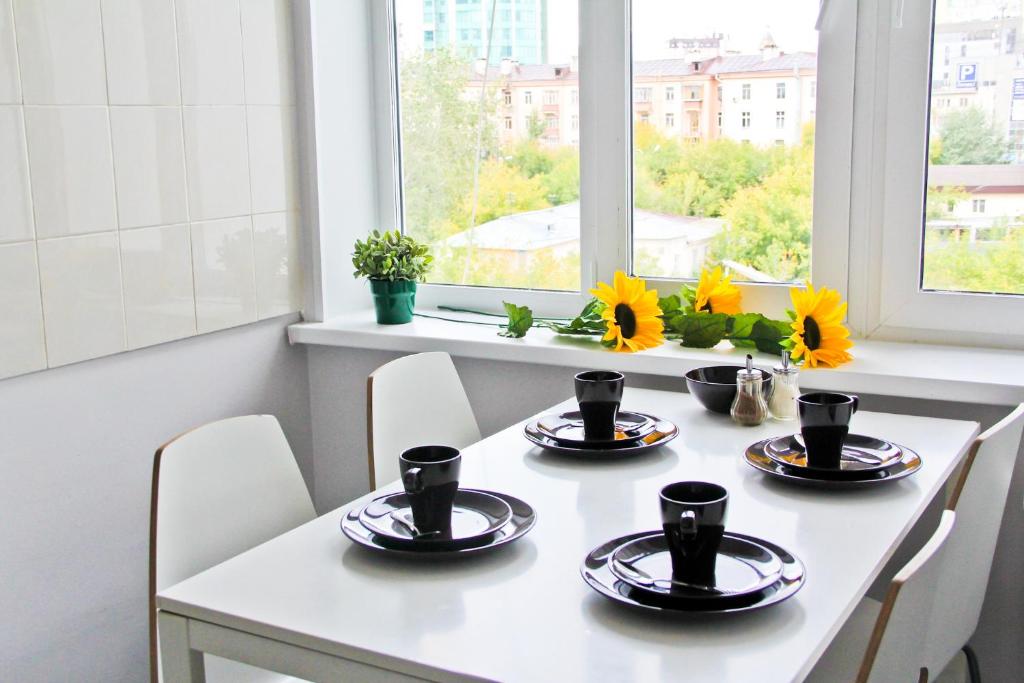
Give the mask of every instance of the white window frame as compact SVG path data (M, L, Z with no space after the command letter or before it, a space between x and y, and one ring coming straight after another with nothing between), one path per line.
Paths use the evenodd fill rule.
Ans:
M502 300L531 306L538 315L575 315L591 297L589 290L599 281L611 282L615 271L631 269L632 172L632 97L635 91L631 73L630 0L581 0L579 7L580 38L579 73L581 200L581 290L569 292L435 284L420 285L416 304L428 307L439 305L500 310ZM817 115L833 122L829 127L819 127L816 141L812 279L847 293L848 224L853 115L853 59L856 36L856 3L834 3L820 21L819 78L832 85L819 90ZM398 174L397 80L394 74L396 52L391 2L371 2L370 8L374 33L370 42L374 60L378 178L379 227L387 229L401 225L397 218L401 189ZM789 305L790 284L738 283L743 291L745 308L780 317ZM684 279L644 278L663 295L677 292ZM379 40L380 27L390 27L386 40Z
M890 340L964 344L1021 348L1024 344L1024 296L925 291L920 288L931 71L933 0L875 0L870 11L862 13L861 24L876 37L875 46L858 54L858 110L855 135L865 140L854 151L855 183L853 187L851 223L868 227L851 235L850 258L850 321L854 331L863 337Z

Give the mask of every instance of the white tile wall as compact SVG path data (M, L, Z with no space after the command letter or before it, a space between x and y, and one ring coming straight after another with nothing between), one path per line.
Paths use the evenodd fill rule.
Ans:
M110 109L110 124L112 133L118 214L121 229L136 227L172 224L187 221L188 215L181 110L176 107L117 106Z
M121 105L180 105L180 89L178 77L178 57L173 0L102 0L103 32L106 56L109 103Z
M18 64L16 43L13 20L13 12L11 0L0 0L0 103L18 103L22 102Z
M113 230L117 226L115 217L113 171L108 113L107 108L98 106L80 107L65 106L53 107L28 106L24 108L37 236L43 238Z
M0 243L28 240L33 238L33 226L27 154L24 127L21 108L16 106L0 106Z
M299 310L301 291L297 197L294 88L290 1L279 0L0 0L0 321L0 378L163 342Z
M0 378L46 368L42 314L35 244L29 241L17 244L0 245L0 318L3 322L0 326Z
M191 224L191 234L195 288L197 329L202 333L238 325L255 320L257 314L254 262L252 221L250 217Z
M97 0L14 0L14 13L21 74L21 86L25 104L69 105L74 104L107 104L106 81L100 8Z
M43 304L47 357L51 367L105 355L126 349L117 232L38 241L38 252Z

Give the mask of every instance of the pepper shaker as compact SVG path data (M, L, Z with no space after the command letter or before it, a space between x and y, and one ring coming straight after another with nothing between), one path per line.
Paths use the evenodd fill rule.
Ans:
M768 413L767 405L763 390L763 376L761 372L753 368L752 357L749 353L746 357L746 368L738 371L736 380L737 384L737 392L730 411L732 418L736 423L747 426L756 426L761 424L767 419Z
M777 420L784 421L795 420L798 415L797 399L801 393L798 384L799 368L790 364L790 355L788 350L783 350L781 364L773 367L773 378L770 398L768 403L771 416Z

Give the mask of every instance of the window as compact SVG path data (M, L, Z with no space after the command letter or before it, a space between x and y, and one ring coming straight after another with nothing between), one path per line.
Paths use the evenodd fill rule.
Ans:
M967 45L961 45L960 56L962 57L966 57L967 53Z
M578 131L579 127L579 114L572 114L571 119L571 131Z
M570 92L570 102L574 105L578 104L578 89L574 88Z
M428 283L580 291L579 150L561 139L559 116L541 111L530 115L536 93L546 108L559 103L562 81L553 68L539 72L527 90L508 79L501 46L504 30L496 18L493 37L478 29L457 50L424 50L422 45L397 42L397 88L401 185L399 193L403 231L430 244L436 264L428 276ZM543 28L537 21L517 26L529 40L512 42L510 59L536 65ZM557 46L548 46L548 64L555 67L569 63L577 53L575 19L558 29L563 33ZM422 2L394 0L395 24L414 25L422 16ZM518 130L499 107L511 105L514 92L528 108ZM547 7L559 10L559 16L575 18L576 0L547 0ZM574 131L579 127L578 114L572 119ZM478 18L476 26L491 25Z
M665 95L664 99L667 101L673 101L675 98L675 88L671 86L665 88Z
M651 101L652 88L647 87L635 89L634 97L636 102L646 103Z
M817 69L817 35L814 27L820 4L814 0L795 0L792 8L781 10L782 2L731 2L731 23L716 24L725 34L734 36L731 50L686 75L682 139L672 135L676 115L664 114L663 130L635 132L633 144L633 212L632 235L633 270L638 274L656 278L697 278L703 267L724 266L735 280L753 282L797 282L810 276L813 135L813 113L807 120L806 138L796 134L789 147L776 129L786 129L786 113L780 106L787 95L800 100L801 89L787 94L787 82L779 79L816 77ZM721 15L709 6L672 0L632 0L634 75L658 74L667 68L660 59L659 46L665 44L683 24L721 21ZM764 34L749 27L778 22L780 11L792 27L788 43L778 48L791 57L772 72L760 49ZM702 101L702 93L712 91L726 94L721 104ZM798 112L814 109L804 89ZM775 128L769 122L775 112Z
M717 99L718 102L722 102L723 96L723 87L720 85L716 87Z
M809 85L809 96L812 100L816 99L816 88L817 84L816 81L812 80Z
M973 199L972 202L972 209L973 213L977 214L981 214L985 213L986 203L986 199Z

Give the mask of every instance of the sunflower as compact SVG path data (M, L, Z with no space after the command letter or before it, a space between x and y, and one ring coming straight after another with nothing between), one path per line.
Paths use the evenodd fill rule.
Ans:
M718 266L712 271L703 268L693 303L695 311L700 312L722 313L732 315L741 313L740 305L741 295L740 289L731 283L731 276L723 276L722 267Z
M813 368L820 364L833 367L852 360L852 356L846 351L854 345L849 339L849 331L842 323L847 310L847 303L842 303L839 292L823 287L816 291L809 281L805 290L794 288L790 290L795 315L792 325L794 332L790 339L792 343L792 357L796 359L803 356L807 365Z
M616 271L614 278L614 288L604 283L598 283L598 287L589 291L606 306L601 314L607 325L607 331L602 341L616 341L615 350L639 351L657 346L663 342L664 324L659 316L663 313L658 304L658 294L656 290L647 290L643 279L627 277L622 271Z

